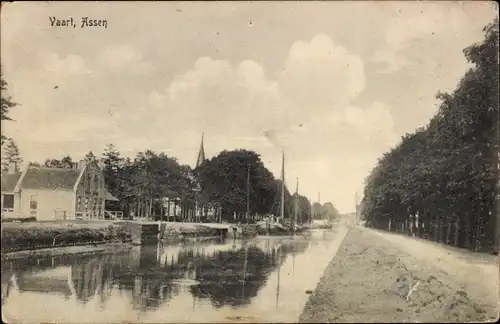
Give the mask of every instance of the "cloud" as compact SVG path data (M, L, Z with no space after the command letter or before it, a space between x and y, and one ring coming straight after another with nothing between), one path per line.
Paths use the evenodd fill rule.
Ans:
M127 44L121 44L119 45L114 45L106 47L105 49L101 51L98 57L98 61L102 67L116 70L121 69L125 69L137 73L144 73L151 72L153 66L149 63L145 61L141 52L136 49L132 46Z
M393 73L407 66L413 62L412 58L420 53L416 52L414 46L418 46L422 40L427 40L438 39L444 42L454 37L463 29L463 25L468 23L471 18L460 3L453 4L447 3L412 3L414 4L402 6L399 12L394 14L387 24L385 35L385 44L374 52L371 61L376 63L380 63L385 66L379 70L379 73Z
M255 62L245 60L236 66L232 66L229 62L204 57L199 59L190 70L183 74L176 76L166 89L165 93L149 95L159 114L184 121L192 128L217 133L223 132L229 136L240 136L252 134L262 128L272 125L272 116L279 112L279 98L278 87L276 83L267 79L261 66ZM162 104L161 98L165 99Z
M45 71L50 79L50 77L63 81L68 78L76 75L80 75L91 74L91 72L86 65L83 58L77 55L71 54L61 59L58 55L54 53L50 53L45 56Z
M311 110L318 114L347 104L365 90L365 78L363 62L361 58L351 53L340 45L336 44L326 35L317 35L309 42L297 41L292 45L285 62L285 69L278 79L281 90L288 100L287 106L292 105L297 112L302 112L297 117L306 119Z
M154 89L141 86L140 77L128 77L134 66L152 66L139 51L128 45L111 46L99 53L95 65L89 67L88 62L75 55L64 56L48 55L37 73L41 78L49 71L49 81L43 84L60 84L57 92L45 85L43 91L36 92L36 100L43 102L42 110L23 115L23 125L18 130L19 136L28 125L32 131L30 136L24 135L22 150L29 147L34 155L44 155L41 159L66 153L80 156L90 149L100 152L105 144L114 143L123 153L131 155L147 148L164 151L179 158L179 162L192 164L196 157L201 132L205 132L205 148L209 157L225 149L247 148L260 152L264 163L279 177L281 147L287 151L287 182L299 175L304 192L333 192L325 178L341 181L349 173L367 174L375 157L387 147L393 136L393 123L389 107L381 103L358 107L352 103L366 87L363 60L324 35L318 35L307 41L298 41L292 44L284 59L284 70L277 74L272 74L256 61L244 60L237 63L201 56L185 72L174 75L170 81L156 84ZM364 163L356 163L350 156L363 156Z
M175 139L165 139L179 148L183 147L182 154L194 162L201 132L205 131L205 144L209 156L225 149L247 148L259 151L266 165L279 177L281 148L285 149L287 157L287 179L289 183L297 175L305 178L302 186L306 192L321 190L332 192L329 182L325 182L325 178L344 182L348 195L360 185L380 154L394 144L397 139L393 129L394 124L390 107L382 102L376 102L363 106L356 106L352 103L366 87L363 62L360 58L324 35L317 35L308 42L298 41L292 44L284 62L284 70L273 79L266 75L263 67L255 61L243 61L237 64L208 57L199 58L188 71L176 76L163 92L153 91L147 96L148 107L143 113L154 116L154 124L149 128L158 129L163 125L172 125ZM337 199L341 201L345 198L343 193Z

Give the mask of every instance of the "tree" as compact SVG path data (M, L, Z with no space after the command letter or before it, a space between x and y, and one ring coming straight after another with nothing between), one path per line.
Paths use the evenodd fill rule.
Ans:
M395 148L383 155L366 180L362 212L367 226L405 232L412 232L418 219L417 234L436 241L470 248L476 250L493 248L495 236L495 200L498 194L498 146L499 130L498 117L499 103L498 86L498 18L492 23L485 27L485 38L483 42L470 46L464 50L467 60L475 65L465 73L453 93L438 93L436 97L442 101L439 110L426 127L418 129L413 134L406 134Z
M101 160L103 164L103 172L106 186L109 191L114 195L119 198L123 197L122 191L123 191L121 175L124 165L124 160L116 148L113 144L108 144L105 149L102 155Z
M331 202L327 202L321 206L321 217L322 219L326 219L330 221L339 217L340 215L336 208L334 206Z
M0 68L0 93L1 91L0 98L0 120L3 121L9 121L13 120L8 115L11 108L17 106L17 103L13 102L10 96L4 96L7 92L7 87L8 85L4 78ZM8 139L2 132L1 137L1 144L3 145L6 140Z
M45 160L44 165L45 167L54 168L73 168L74 164L74 163L71 157L69 155L64 157L60 160L56 159L49 159Z
M320 203L316 202L312 204L312 218L315 219L321 219L321 211L322 205Z
M300 195L298 195L298 217L297 222L300 222L305 223L310 221L312 215L311 214L311 205L307 197ZM292 198L295 199L295 193Z
M136 210L139 216L148 216L156 215L158 210L162 213L164 199L180 201L185 209L194 208L194 193L191 189L192 181L190 167L179 165L176 159L168 156L163 153L157 153L151 150L147 150L138 153L134 159L122 158L119 152L114 145L110 144L106 147L101 159L106 186L109 191L120 200L118 208L128 214L130 210Z
M249 187L250 214L264 214L273 212L279 215L278 198L277 193L279 192L281 184L275 180L272 174L263 164L258 154L252 151L246 150L235 150L231 151L223 151L217 156L203 163L198 169L194 170L197 180L200 185L202 201L205 204L221 207L225 213L224 218L231 219L233 211L241 215L246 214L247 204L247 184ZM290 204L290 193L286 191L287 207L292 208ZM250 180L248 183L248 174Z
M99 167L99 161L95 155L94 155L92 151L90 151L85 155L84 159L86 163L88 166Z
M8 139L3 148L2 149L2 170L8 170L10 162L11 163L15 163L18 167L22 164L23 160L20 154L20 152L18 148L13 139Z

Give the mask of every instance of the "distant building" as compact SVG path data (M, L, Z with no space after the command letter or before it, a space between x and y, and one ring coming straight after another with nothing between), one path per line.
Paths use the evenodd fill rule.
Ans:
M195 168L197 168L206 160L205 156L204 147L204 133L202 133L200 149L199 150L196 163Z
M21 172L17 168L15 164L11 164L8 171L1 174L1 204L2 218L17 219L34 217L38 220L54 220L84 218L92 218L101 219L105 216L105 201L118 200L108 193L104 184L104 178L101 170L98 166L88 165L82 160L71 168L51 168L30 166Z
M195 169L202 165L206 160L206 158L204 148L204 133L202 133L200 148L198 153L196 162L195 167ZM198 206L198 202L196 205L196 209L195 213L196 217L201 217L206 216L211 217L215 216L215 209L213 208L209 208L205 210L204 210ZM197 190L200 191L201 189L198 183L197 184Z

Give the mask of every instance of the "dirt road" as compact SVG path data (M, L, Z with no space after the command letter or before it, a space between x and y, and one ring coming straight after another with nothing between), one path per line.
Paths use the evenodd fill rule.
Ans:
M486 272L477 272L477 268L471 267L467 268L465 260L454 262L452 251L443 252L429 242L419 242L407 243L414 238L398 237L385 238L391 234L379 233L367 229L353 228L347 235L339 251L327 268L316 289L307 303L300 318L301 322L464 322L493 320L498 317L498 298L492 297L491 291L481 281L486 281L498 286L498 274L491 273L491 263ZM439 266L437 259L442 255L441 259L447 259L446 266ZM449 264L460 265L458 271L452 271ZM458 278L465 275L469 276L465 281ZM456 261L461 259L455 255Z

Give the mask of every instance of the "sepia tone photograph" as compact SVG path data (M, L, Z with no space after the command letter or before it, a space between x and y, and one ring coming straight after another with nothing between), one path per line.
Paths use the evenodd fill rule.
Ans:
M1 306L4 323L496 323L500 310L500 277L499 23L497 2L483 1L197 1L49 2L2 2L0 11L1 105Z

